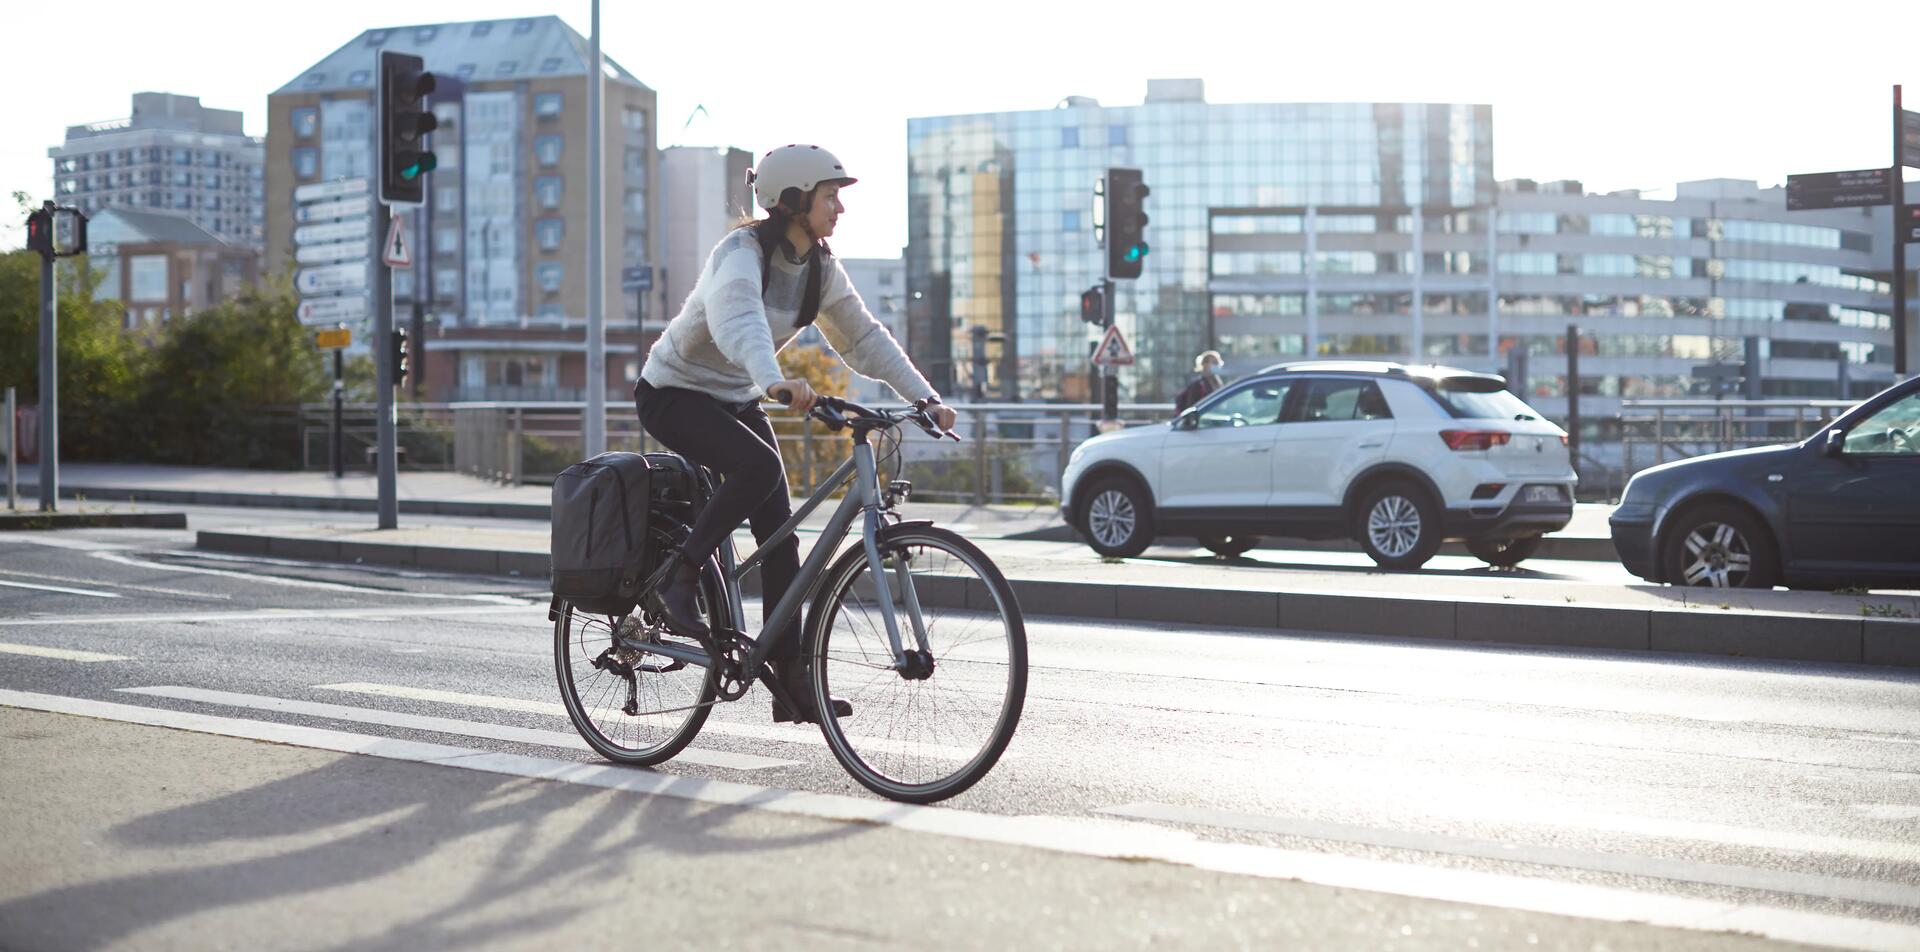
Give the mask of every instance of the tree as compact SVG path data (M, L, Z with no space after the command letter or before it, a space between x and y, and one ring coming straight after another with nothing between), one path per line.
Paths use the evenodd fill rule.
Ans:
M220 305L169 322L159 333L142 398L143 409L150 414L148 460L188 464L283 468L299 467L299 419L283 412L301 403L323 399L330 384L323 358L296 317L297 298L284 278L245 291ZM282 409L281 416L263 414L269 406Z
M57 353L60 456L75 459L120 459L141 431L135 417L140 379L148 359L144 345L121 330L124 309L117 302L92 299L98 277L82 258L59 266L59 299L57 303ZM0 387L13 386L22 405L37 405L39 388L40 280L41 260L37 253L21 250L0 255Z
M773 419L776 436L788 436L783 454L790 487L796 493L809 493L815 483L826 480L837 466L851 455L851 443L841 434L815 433L808 451L806 437L807 429L816 425L806 418L776 414ZM782 371L791 379L805 379L816 393L839 396L845 393L850 379L850 372L836 355L824 346L796 344L785 348L779 355Z

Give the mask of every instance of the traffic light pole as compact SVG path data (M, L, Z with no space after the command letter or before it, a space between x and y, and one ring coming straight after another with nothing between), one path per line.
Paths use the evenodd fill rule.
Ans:
M57 306L55 256L51 249L41 254L41 309L39 343L39 407L38 414L39 494L39 511L55 513L59 496L58 477L57 334ZM52 202L47 202L45 210L51 228Z
M1110 423L1118 420L1118 390L1117 371L1113 363L1102 364L1102 421ZM1111 277L1103 277L1103 333L1115 325L1115 285Z
M1893 293L1893 343L1895 380L1907 377L1909 365L1908 357L1906 255L1907 229L1903 175L1904 158L1903 153L1902 90L1900 85L1893 85L1893 165L1890 171L1891 194ZM1842 393L1843 400L1849 396Z
M342 478L344 473L343 419L344 379L344 348L335 348L333 355L331 458L334 478Z
M378 529L397 529L397 449L395 389L397 383L391 350L393 335L393 303L391 269L381 256L370 262L372 272L371 300L374 316L374 327L370 350L375 355L376 378L376 477ZM390 206L376 200L372 205L373 248L383 248L391 217Z

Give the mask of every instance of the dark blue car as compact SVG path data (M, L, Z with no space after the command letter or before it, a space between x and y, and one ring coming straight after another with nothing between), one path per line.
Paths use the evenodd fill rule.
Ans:
M1657 466L1634 475L1610 521L1615 548L1625 568L1645 579L1679 585L1763 588L1920 587L1920 377L1893 386L1851 410L1804 442L1720 453Z

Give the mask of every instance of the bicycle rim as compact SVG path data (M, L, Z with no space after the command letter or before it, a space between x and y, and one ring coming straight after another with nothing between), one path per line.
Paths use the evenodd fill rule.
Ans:
M832 568L821 609L814 614L811 640L816 702L824 708L828 696L841 696L854 705L852 719L827 719L822 728L831 750L853 778L889 799L920 803L942 800L968 789L992 769L1014 734L1024 703L1027 669L1024 625L1010 585L981 551L953 533L932 527L888 532L881 546L904 647L917 645L895 565L904 553L921 607L935 668L925 680L907 679L897 672L881 609L862 548L857 545Z
M555 661L561 696L570 719L587 744L606 759L626 765L648 766L669 760L692 742L708 717L716 693L709 668L692 665L677 666L673 659L642 650L614 649L613 626L616 619L579 613L570 605L563 610L555 626ZM596 667L594 661L616 661L633 667L634 681L631 692L625 677L609 666ZM622 710L632 700L636 714Z

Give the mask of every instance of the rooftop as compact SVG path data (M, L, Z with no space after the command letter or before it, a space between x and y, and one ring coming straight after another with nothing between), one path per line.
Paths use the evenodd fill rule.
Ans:
M428 71L469 82L587 75L588 40L555 15L528 18L420 25L370 29L316 63L275 92L279 94L373 88L377 51L386 50L422 55ZM603 53L609 81L645 86Z

